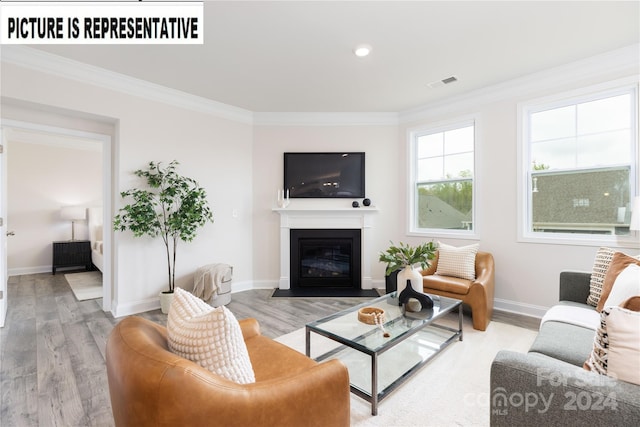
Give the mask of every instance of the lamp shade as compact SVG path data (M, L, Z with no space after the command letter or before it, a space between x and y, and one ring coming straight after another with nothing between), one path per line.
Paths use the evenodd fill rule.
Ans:
M632 206L631 216L630 223L630 230L640 230L640 196L636 196L634 199Z
M60 214L62 219L74 221L79 220L86 220L86 208L79 206L66 206L61 208Z

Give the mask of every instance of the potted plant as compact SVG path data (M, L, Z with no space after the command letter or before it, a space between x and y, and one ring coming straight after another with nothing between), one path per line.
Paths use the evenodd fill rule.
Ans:
M192 241L196 236L197 230L209 221L213 222L213 215L207 201L205 190L193 179L180 175L176 169L179 163L175 159L165 166L160 163L150 162L146 169L135 170L134 174L145 181L145 188L134 188L120 193L122 198L130 198L131 202L119 210L114 219L114 231L131 231L135 237L148 236L153 238L161 236L166 249L168 281L168 290L160 293L162 312L167 313L175 286L175 272L177 245L179 240L186 242Z
M422 281L422 276L419 271L413 269L414 265L419 264L423 270L430 266L429 261L434 258L438 246L432 241L413 247L401 242L396 246L392 241L390 247L384 252L380 252L379 261L387 264L385 275L389 276L397 270L397 284L396 295L399 295L406 286L408 280L410 280L412 288L418 292L423 292Z

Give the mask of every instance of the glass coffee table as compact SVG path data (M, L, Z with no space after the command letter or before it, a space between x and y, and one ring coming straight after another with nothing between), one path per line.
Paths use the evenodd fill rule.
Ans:
M425 309L419 312L404 312L393 292L310 323L305 326L306 335L305 346L306 356L311 356L312 332L328 339L323 341L324 353L314 358L318 361L337 358L347 366L349 372L351 392L371 403L371 414L377 416L378 404L394 390L407 380L434 357L452 343L463 338L462 321L462 305L460 300L431 295L434 305L432 309ZM375 307L385 310L384 331L378 326L367 324L358 320L358 310L364 307ZM448 319L449 325L442 324L446 314L458 309L457 323Z

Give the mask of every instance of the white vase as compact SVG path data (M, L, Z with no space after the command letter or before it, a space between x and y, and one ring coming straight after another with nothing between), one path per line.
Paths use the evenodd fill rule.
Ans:
M160 292L159 295L160 300L161 310L163 314L168 314L170 305L173 298L174 294L173 292L169 293L165 292Z
M422 293L423 291L423 278L422 274L411 266L407 266L398 272L397 279L397 295L399 296L402 291L404 290L407 285L407 280L410 280L411 286L415 291Z

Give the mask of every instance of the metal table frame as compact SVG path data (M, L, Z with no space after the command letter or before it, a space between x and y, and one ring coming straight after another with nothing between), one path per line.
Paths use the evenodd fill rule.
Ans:
M350 386L351 392L371 403L371 415L377 415L379 403L391 393L410 378L421 368L456 340L463 341L463 322L462 301L449 298L453 303L434 318L428 320L424 323L410 330L399 339L391 341L389 344L373 350L352 340L324 330L320 326L326 322L357 310L361 307L367 306L375 302L383 301L394 296L394 294L389 294L374 300L366 302L351 308L308 324L305 327L305 354L310 357L311 353L311 331L343 345L314 359L320 361L330 358L340 351L347 347L371 356L371 394L352 384ZM440 348L421 362L407 371L383 390L378 391L378 357L385 352L401 344L430 326L452 333L447 340L440 344ZM458 311L458 329L436 324L437 320L449 312L453 312L457 307ZM374 328L370 333L379 333L380 331ZM433 298L445 298L435 296Z

